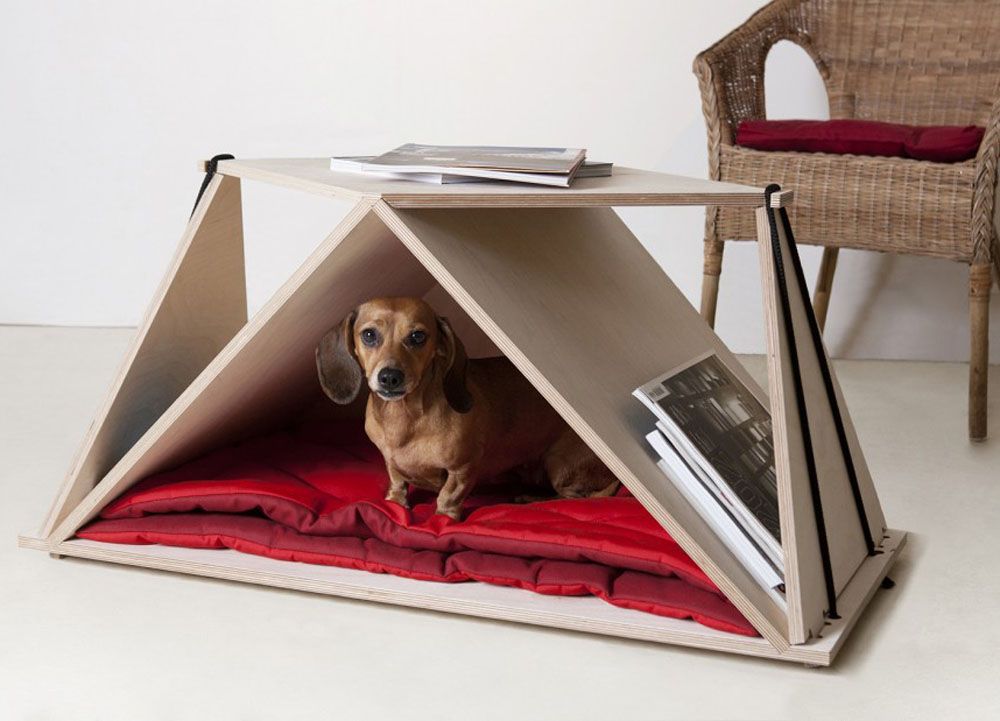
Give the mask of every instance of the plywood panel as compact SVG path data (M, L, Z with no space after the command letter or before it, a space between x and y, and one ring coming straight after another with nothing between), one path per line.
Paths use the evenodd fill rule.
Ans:
M189 222L170 267L152 300L136 336L107 397L91 425L43 527L43 534L49 534L184 390L246 322L247 314L240 180L215 175Z
M764 202L764 189L617 166L612 176L604 178L585 178L574 181L571 188L562 188L503 182L491 182L438 185L401 180L387 180L356 173L333 172L329 168L329 158L313 159L274 159L221 161L217 172L232 176L262 181L323 195L357 200L381 198L395 207L539 207L645 205L737 205L756 207ZM791 203L791 190L772 197L776 204Z
M233 339L64 520L45 543L55 550L110 499L144 476L193 457L273 419L316 390L313 351L318 338L358 302L378 294L425 296L447 306L471 341L481 340L487 353L497 348L510 358L749 619L779 655L791 654L788 638L800 644L822 628L822 599L815 596L817 566L811 558L810 514L803 510L801 441L792 413L786 341L778 324L767 254L763 255L772 383L777 453L787 452L788 462L779 464L788 582L795 589L796 629L789 631L790 610L773 600L753 579L661 473L643 439L653 420L630 395L635 386L710 349L719 355L763 403L767 397L613 212L607 208L436 209L400 210L380 201L362 201L254 319ZM867 578L892 562L855 553L842 468L828 421L816 434L825 500L828 489L837 583L847 605L862 606L870 596ZM829 415L815 361L802 351L812 420ZM874 487L858 450L865 493L874 497ZM795 323L802 324L808 305L794 307ZM808 620L818 602L818 623ZM849 442L858 444L853 427L849 427ZM882 520L876 497L872 510Z
M766 404L762 391L612 210L601 208L494 210L398 210L377 203L376 210L454 298L552 404L766 638L780 648L787 648L785 612L752 578L659 469L643 438L655 422L646 409L630 396L634 387L708 350L714 350Z
M447 319L457 335L461 338L467 354L471 358L494 357L501 355L500 351L489 338L468 315L440 285L435 285L423 298L433 307L437 313Z
M772 230L767 211L761 207L757 215L767 338L771 404L775 433L775 451L782 519L782 535L785 557L790 641L800 644L821 630L828 605L818 532L793 374L790 340L786 332L771 244ZM808 314L813 313L807 297L799 292L788 239L780 222L775 225L782 250L782 271L786 279L790 310L816 468L836 593L840 594L868 554L845 463L810 332ZM874 540L880 543L886 523L849 414L834 375L834 384ZM820 351L829 364L825 348Z
M844 594L844 618L825 629L823 637L780 652L763 638L750 638L713 630L689 620L671 619L619 608L592 597L554 597L523 590L478 583L445 584L420 581L384 574L309 564L287 562L222 549L193 549L163 546L114 544L75 539L51 547L42 539L26 536L18 538L21 546L73 557L329 595L612 636L826 666L830 664L906 542L905 534L892 530L884 555L868 560Z
M432 278L405 249L365 203L358 206L247 325L57 528L53 541L65 540L118 494L143 477L193 457L247 432L247 428L262 427L317 388L314 351L320 337L374 290L397 295L423 295L435 284Z

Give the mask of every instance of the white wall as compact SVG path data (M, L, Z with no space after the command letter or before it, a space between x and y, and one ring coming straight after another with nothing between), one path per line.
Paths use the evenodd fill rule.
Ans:
M696 82L690 70L693 56L748 16L760 0L717 0L711 3L546 1L465 2L125 2L5 2L0 37L0 90L4 109L0 135L0 323L131 325L137 323L184 226L198 183L195 161L223 151L246 157L373 153L407 141L438 143L563 144L587 147L595 159L703 177L706 171L704 131ZM965 270L955 264L846 252L841 259L828 326L833 352L852 357L965 358L967 341ZM245 201L251 304L256 307L347 209L341 204L247 183ZM701 284L701 210L637 209L622 212L648 248L693 300ZM727 249L717 327L738 352L763 348L754 246L740 243ZM826 111L821 83L801 52L778 50L769 63L768 88L772 115L821 117ZM815 249L803 250L810 277L819 261Z

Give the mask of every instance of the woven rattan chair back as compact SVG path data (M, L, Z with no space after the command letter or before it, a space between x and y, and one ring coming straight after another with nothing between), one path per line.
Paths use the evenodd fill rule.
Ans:
M823 322L839 247L944 258L970 264L970 436L978 439L986 436L986 388L991 263L1000 274L1000 192L1000 0L775 0L695 59L707 128L710 178L751 185L781 184L796 191L793 219L798 242L825 246L816 300L817 317ZM771 48L782 39L800 45L814 60L825 83L832 117L925 125L980 125L986 133L975 159L951 164L896 158L758 151L734 145L740 121L765 118L764 65ZM710 323L714 321L724 241L755 238L754 217L720 206L707 212L702 312Z
M851 0L845 1L816 0L802 3L804 26L813 40L817 59L827 71L832 116L926 125L985 125L1000 88L1000 3L989 0Z

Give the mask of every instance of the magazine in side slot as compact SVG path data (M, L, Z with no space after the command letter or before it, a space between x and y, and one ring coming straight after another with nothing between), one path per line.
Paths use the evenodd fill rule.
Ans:
M729 549L743 564L762 587L780 603L784 603L784 576L772 563L763 551L743 529L729 510L717 503L715 496L710 492L666 438L658 431L653 431L645 438L661 458L656 464L678 489L699 515L703 518Z
M670 443L685 464L696 476L699 482L712 494L715 504L729 511L748 537L765 553L771 565L783 572L783 554L778 546L776 550L774 540L767 531L748 511L733 491L724 484L720 484L714 476L706 469L698 452L684 435L661 418L658 411L653 408L653 404L637 392L636 397L643 401L657 415L656 428Z
M738 522L762 548L776 567L783 569L783 553L780 540L780 523L770 414L754 395L722 362L715 354L710 352L666 373L636 389L634 394L660 421L660 429L720 502L731 507Z
M783 552L780 545L746 507L734 491L704 464L698 451L684 435L658 418L656 428L670 441L704 486L712 493L716 503L730 511L746 533L762 550L774 566L783 572Z

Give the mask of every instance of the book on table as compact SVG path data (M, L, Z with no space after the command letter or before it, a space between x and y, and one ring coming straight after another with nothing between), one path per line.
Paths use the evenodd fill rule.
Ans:
M410 143L378 156L348 156L331 158L331 170L359 171L376 176L443 184L449 183L494 180L567 187L578 177L597 177L611 174L612 163L585 163L586 151L578 148L499 146L459 146L425 145Z
M361 173L375 177L396 180L407 180L435 184L447 184L489 182L497 179L489 177L481 177L438 172L433 173L399 172L390 169L382 170L365 170L374 156L336 156L331 158L329 169L340 172ZM574 180L584 178L607 177L612 175L613 162L605 162L584 160L575 173ZM518 174L519 180L514 182L534 182L534 179L525 179L521 177L526 174Z
M657 465L688 501L764 588L776 593L783 592L784 572L771 420L770 413L715 353L706 353L640 386L633 393L656 417L655 429L646 435L646 440L660 458Z

